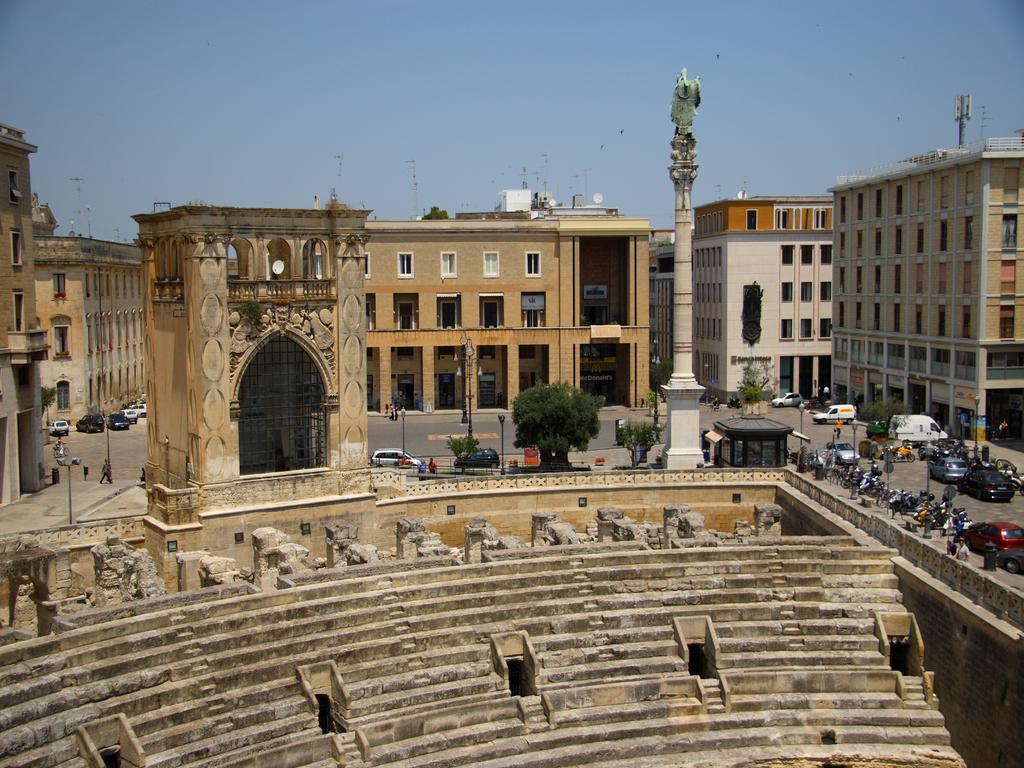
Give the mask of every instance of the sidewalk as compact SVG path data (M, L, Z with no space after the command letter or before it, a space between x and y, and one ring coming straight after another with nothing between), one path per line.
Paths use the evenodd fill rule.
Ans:
M75 522L146 514L146 497L144 488L137 481L117 483L116 476L114 484L100 484L96 476L84 481L76 467L71 483L71 511ZM11 533L69 525L69 508L67 472L62 469L59 484L47 486L38 492L24 496L19 500L0 509L0 534Z

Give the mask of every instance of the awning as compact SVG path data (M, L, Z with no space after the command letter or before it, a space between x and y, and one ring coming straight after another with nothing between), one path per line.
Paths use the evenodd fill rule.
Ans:
M709 431L705 434L705 438L711 443L716 443L722 440L723 436L712 430L713 431Z
M811 438L804 434L794 430L791 435L799 440L809 442Z
M503 292L482 292L478 294L482 298L503 298Z
M457 293L436 293L437 298L457 298L461 295Z

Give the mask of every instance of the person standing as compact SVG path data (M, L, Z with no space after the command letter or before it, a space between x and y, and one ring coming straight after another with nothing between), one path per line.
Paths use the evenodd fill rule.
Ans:
M108 484L112 484L112 467L109 459L105 459L103 465L101 474L100 483L107 482Z

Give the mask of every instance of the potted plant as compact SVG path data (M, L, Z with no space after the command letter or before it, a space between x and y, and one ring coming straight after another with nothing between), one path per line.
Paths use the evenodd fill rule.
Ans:
M767 363L748 360L743 366L741 379L738 390L742 401L744 414L761 415L765 412L764 397L768 394L767 385L770 380L770 376Z

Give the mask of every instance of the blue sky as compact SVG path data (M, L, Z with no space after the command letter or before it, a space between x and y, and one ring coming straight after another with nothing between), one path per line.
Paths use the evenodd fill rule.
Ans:
M655 226L671 227L673 198L668 175L671 91L681 66L702 77L703 103L695 123L700 171L693 198L697 204L733 194L822 194L842 174L957 142L951 107L956 93L974 94L969 141L985 136L1005 136L1024 126L1024 4L1017 0L847 2L581 2L519 3L370 0L355 2L141 2L0 0L0 121L21 128L40 151L33 157L32 186L54 209L66 233L71 220L96 237L130 239L136 231L130 215L151 210L154 201L304 207L336 187L343 202L373 208L378 218L406 218L435 204L454 211L492 209L500 189L527 183L536 190L546 179L559 200L599 191L626 215L649 217ZM414 199L409 161L415 159L418 193ZM72 178L81 176L81 215Z

